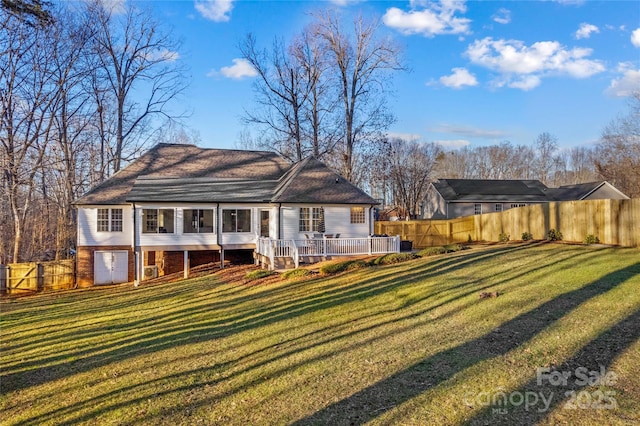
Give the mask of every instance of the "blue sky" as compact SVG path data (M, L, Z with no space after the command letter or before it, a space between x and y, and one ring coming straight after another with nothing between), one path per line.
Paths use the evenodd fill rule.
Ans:
M396 74L389 104L397 119L389 133L450 147L491 145L507 140L515 144L531 144L540 133L548 132L557 137L560 146L565 148L596 143L605 124L626 110L627 95L640 88L640 3L636 1L443 1L305 1L183 0L147 2L158 18L173 28L173 34L184 42L178 58L190 67L192 82L182 102L192 113L186 124L198 133L204 147L233 148L244 128L240 118L245 110L254 107L252 70L241 61L237 45L251 31L262 46L268 47L276 36L288 40L310 21L309 12L329 8L338 10L346 19L358 13L381 20L380 35L391 35L403 48L404 62L411 71Z

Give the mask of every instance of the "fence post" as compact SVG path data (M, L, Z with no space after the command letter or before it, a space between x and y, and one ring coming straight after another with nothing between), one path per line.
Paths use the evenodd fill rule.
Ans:
M36 263L36 277L37 291L40 291L44 290L44 265L40 263Z
M7 266L5 265L0 265L0 294L4 295L5 294L7 293Z

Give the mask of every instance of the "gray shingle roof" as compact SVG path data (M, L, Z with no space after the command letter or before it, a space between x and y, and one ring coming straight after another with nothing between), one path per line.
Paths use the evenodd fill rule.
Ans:
M525 202L548 201L545 192L548 188L538 180L490 180L468 179L441 179L433 185L446 201L520 201Z
M141 177L136 180L125 200L133 202L178 202L203 203L230 202L247 203L245 202L257 203L269 201L278 182L277 180L239 180L204 178L157 178Z
M295 164L287 175L283 178L275 193L272 202L293 203L353 204L378 204L377 201L330 169L326 165L315 158L310 157Z
M76 200L75 204L122 204L126 203L128 195L138 177L191 178L202 178L260 180L277 180L290 168L290 164L276 154L271 152L213 149L205 149L191 145L169 144L162 143L153 147L139 158L117 173Z
M274 153L250 151L205 149L189 145L159 144L122 170L77 200L75 204L122 204L128 202L223 202L254 203L271 202L275 203L352 204L378 204L375 200L334 172L317 159L309 158L292 165Z
M556 188L548 188L541 182L537 180L488 180L466 179L442 179L432 184L446 201L483 202L501 201L516 202L542 202L559 201L582 200L591 195L596 190L601 191L601 187L605 186L615 193L613 197L611 192L598 194L604 198L617 198L617 193L622 197L627 197L605 181L592 182L573 185L567 185Z
M556 201L581 200L606 182L601 181L599 182L594 182L572 185L568 185L557 188L550 188L548 191L548 196L551 200Z

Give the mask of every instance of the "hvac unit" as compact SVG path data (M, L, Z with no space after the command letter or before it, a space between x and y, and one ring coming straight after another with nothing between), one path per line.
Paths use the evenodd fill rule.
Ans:
M159 277L158 276L158 267L155 265L151 266L146 266L144 267L143 278L145 280L155 278Z

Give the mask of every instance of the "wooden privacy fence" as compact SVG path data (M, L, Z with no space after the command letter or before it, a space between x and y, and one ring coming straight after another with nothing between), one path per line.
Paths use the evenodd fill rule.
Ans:
M31 293L46 290L55 290L75 288L75 265L76 263L74 259L67 260L32 263L17 263L4 265L0 265L0 292L3 294L12 294Z
M500 234L508 234L512 240L519 240L524 232L531 233L534 239L544 239L551 228L562 232L564 241L583 242L588 234L599 238L600 243L632 247L640 247L640 198L629 200L593 200L558 202L531 205L507 210L503 212L478 215L446 220L429 220L386 222L376 222L374 231L378 234L401 235L402 240L412 240L414 249L468 241L499 241Z
M413 242L412 246L419 249L432 246L436 246L460 242L467 242L470 238L473 239L475 230L475 221L473 217L464 217L460 218L447 220L424 220L402 221L390 221L376 222L374 228L376 234L400 235L402 240L409 240Z

